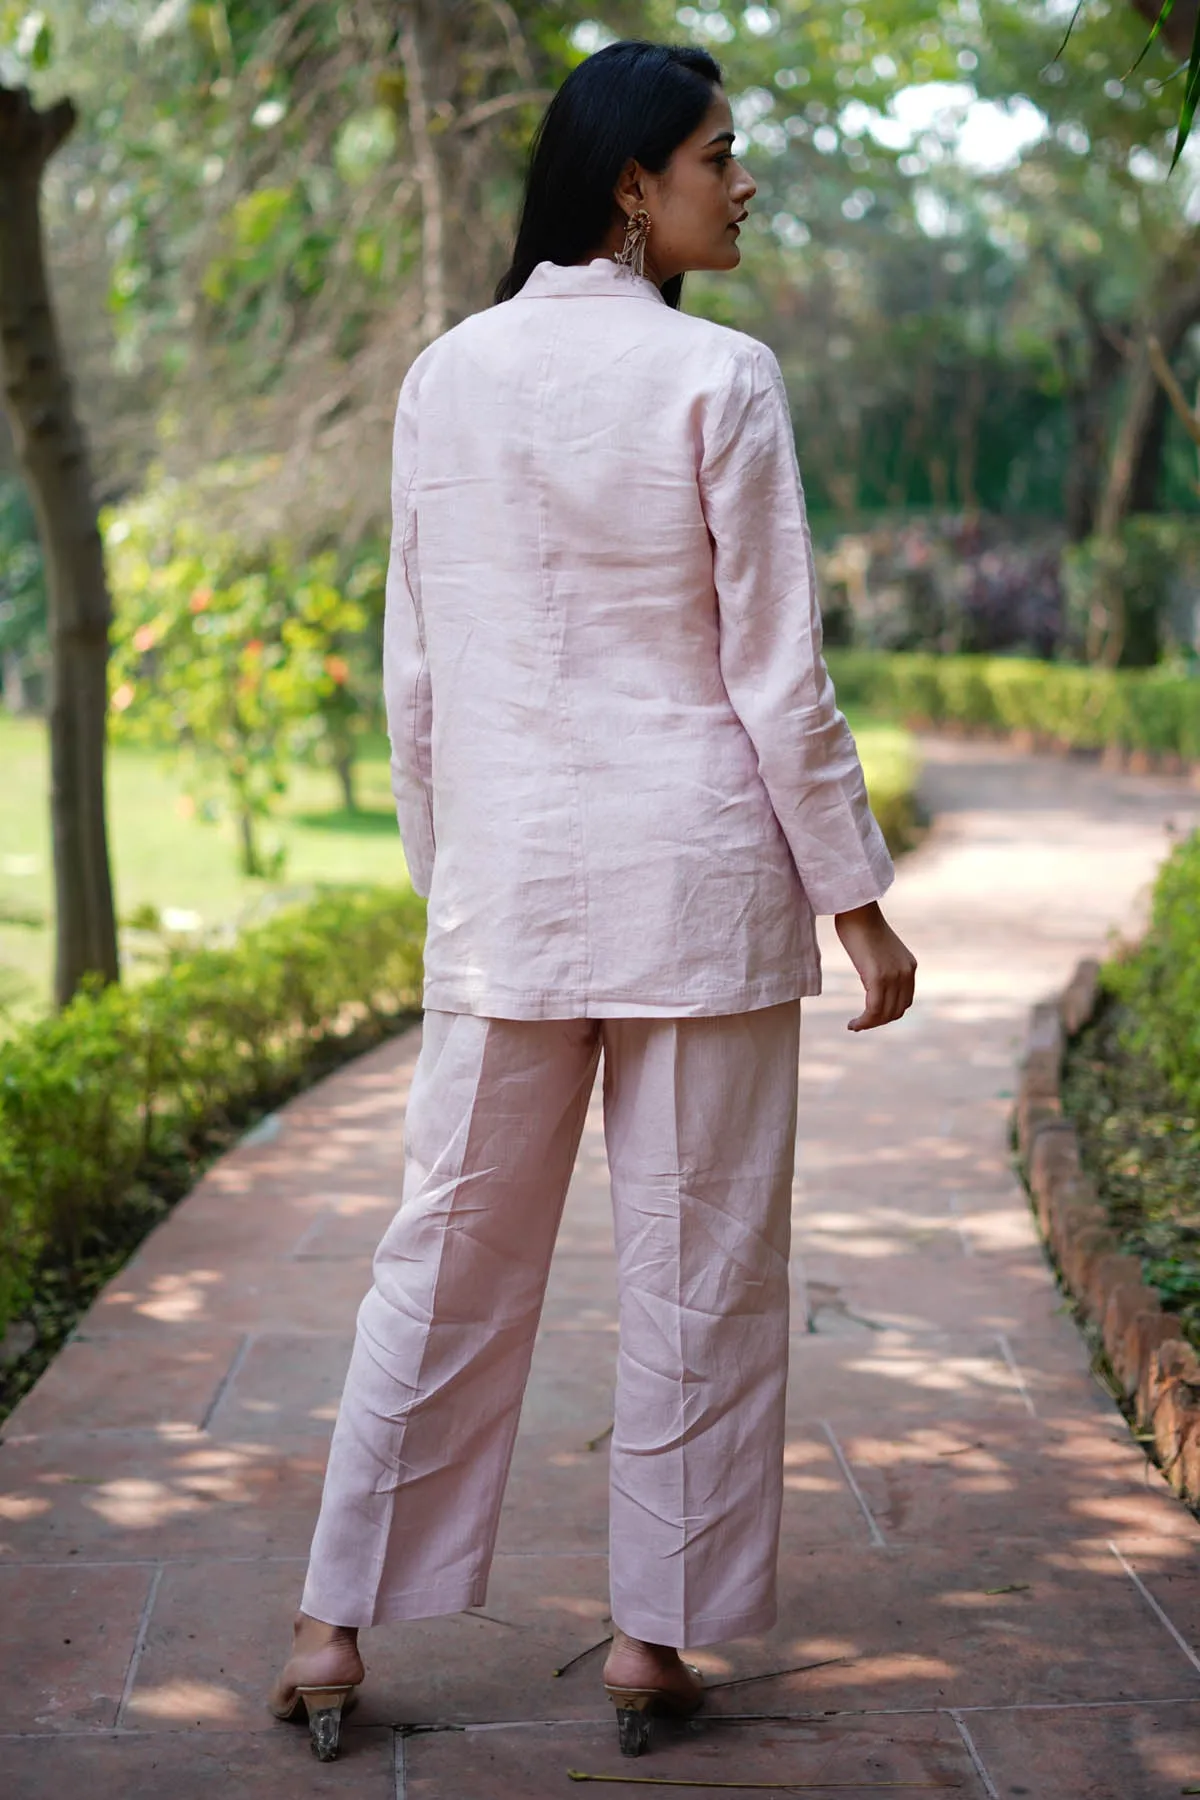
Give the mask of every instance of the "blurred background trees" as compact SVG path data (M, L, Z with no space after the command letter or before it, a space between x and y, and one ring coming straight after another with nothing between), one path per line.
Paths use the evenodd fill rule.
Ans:
M282 454L264 487L277 507L318 500L323 519L354 530L381 517L393 390L419 344L486 301L508 244L525 146L545 98L580 54L624 30L698 39L723 59L760 191L754 231L737 283L692 283L694 300L763 331L788 359L814 508L973 502L1061 514L1070 450L1072 534L1084 536L1110 483L1102 425L1129 366L1122 345L1148 313L1173 357L1194 320L1195 232L1191 165L1164 180L1179 94L1175 58L1159 45L1126 83L1146 30L1134 6L1090 0L1056 63L1070 7L1031 0L761 7L529 4L527 0L291 0L161 0L160 5L66 0L20 19L28 79L75 96L83 121L54 174L48 198L56 281L108 494L140 484L153 461L182 476L232 451ZM1132 448L1132 490L1108 501L1118 513L1191 498L1192 466L1156 398ZM805 412L832 428L805 435Z
M408 363L428 339L488 301L511 239L527 143L547 98L573 63L616 35L703 42L723 63L746 158L760 186L735 276L689 279L685 304L766 338L786 369L833 641L896 649L1013 651L1126 666L1197 655L1200 552L1197 447L1168 401L1147 347L1153 335L1188 400L1200 382L1200 146L1190 145L1168 179L1197 5L1179 0L1161 37L1138 63L1156 5L1096 0L878 0L878 4L460 0L0 0L2 80L30 86L40 105L69 92L80 121L45 173L45 217L53 285L99 488L116 609L110 719L118 744L172 748L194 817L222 820L244 869L278 881L290 839L277 820L297 769L328 769L347 844L372 828L379 736L378 645L394 397ZM12 456L0 440L0 649L7 711L44 704L47 639L40 562Z
M892 0L865 9L817 0L774 7L530 4L528 0L231 0L63 1L39 11L13 10L27 78L75 96L84 122L54 171L47 200L58 292L107 498L142 485L153 466L184 478L229 454L264 456L253 507L294 529L351 534L384 525L388 439L395 388L420 343L487 301L510 236L525 146L544 100L574 60L618 32L697 38L722 58L760 193L742 271L734 282L692 282L691 302L769 337L793 380L803 464L815 513L930 505L1036 514L1060 521L1076 541L1135 512L1194 505L1194 456L1144 358L1144 327L1151 323L1186 384L1194 378L1187 338L1200 311L1193 163L1164 179L1179 97L1175 57L1161 42L1124 82L1145 38L1144 7L1089 0L1056 62L1072 6L1035 0Z

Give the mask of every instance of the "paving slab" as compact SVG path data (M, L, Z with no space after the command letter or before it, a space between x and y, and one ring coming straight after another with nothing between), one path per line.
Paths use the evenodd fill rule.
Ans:
M900 1025L862 1038L846 1034L858 987L825 925L826 993L804 1009L794 1216L793 1309L779 1621L770 1634L691 1653L713 1688L703 1721L659 1732L644 1771L667 1779L826 1783L853 1797L892 1782L942 1783L981 1800L1161 1800L1200 1780L1200 1525L1169 1491L1099 1384L1044 1258L1011 1158L1007 1124L1027 1006L1063 984L1079 955L1103 949L1109 926L1131 927L1171 833L1200 817L1200 798L1179 782L1114 777L1083 765L931 742L925 786L940 823L900 871L888 911L918 954L920 1003ZM570 1791L567 1769L626 1775L598 1678L607 1618L607 1466L617 1315L600 1099L589 1110L526 1395L487 1601L471 1613L363 1634L369 1677L336 1770L322 1769L262 1705L297 1605L331 1431L374 1248L401 1193L403 1110L420 1039L415 1031L350 1066L264 1122L155 1230L6 1425L0 1450L0 1627L11 1677L0 1691L0 1754L5 1800L47 1800L84 1783L95 1798L340 1793L390 1800L536 1800Z
M1124 1706L968 1714L963 1721L998 1796L1033 1796L1038 1800L1172 1800L1200 1782L1200 1704L1186 1701L1174 1705Z
M201 1329L183 1333L162 1322L138 1334L110 1335L95 1329L90 1317L63 1349L12 1417L4 1435L45 1437L59 1430L199 1429L203 1426L242 1347L243 1333L226 1329Z
M5 1674L0 1686L0 1732L51 1732L87 1726L104 1727L116 1724L133 1651L153 1583L153 1573L144 1566L95 1566L78 1568L7 1566L0 1570L0 1633Z
M385 1728L347 1732L345 1750L333 1772L303 1751L302 1733L282 1727L291 1736L290 1755L281 1755L275 1742L252 1736L171 1732L103 1734L46 1740L33 1736L0 1742L6 1800L59 1800L59 1796L85 1792L90 1800L166 1800L166 1796L218 1800L326 1800L334 1792L340 1800L396 1800L396 1750L394 1734Z
M1004 1538L931 1548L820 1549L800 1554L786 1548L780 1560L780 1622L760 1639L725 1646L704 1661L736 1678L836 1658L829 1666L736 1690L741 1705L752 1690L755 1708L770 1710L948 1707L1173 1698L1196 1684L1197 1672L1168 1637L1114 1557L1103 1546L1039 1545ZM713 1709L724 1710L729 1697L717 1692Z
M801 1782L857 1800L869 1800L884 1782L951 1790L970 1796L978 1791L969 1755L951 1719L934 1715L900 1720L841 1720L794 1724L658 1726L651 1766L666 1781L773 1783L780 1800ZM440 1800L448 1794L490 1800L555 1800L572 1791L588 1793L586 1785L571 1789L568 1770L620 1779L634 1767L617 1754L611 1726L530 1726L411 1738L403 1747L406 1800Z
M179 1557L239 1558L269 1556L307 1556L318 1509L328 1447L328 1433L293 1438L286 1447L190 1432L168 1435L84 1432L52 1434L6 1443L0 1456L0 1571L9 1563L158 1561Z
M356 1300L338 1317L342 1330L300 1333L272 1328L246 1335L239 1358L210 1414L210 1431L221 1441L286 1444L317 1434L331 1435L353 1343Z
M596 1712L596 1689L589 1679L555 1679L554 1670L604 1636L608 1628L607 1568L604 1556L498 1556L485 1606L475 1612L413 1623L402 1632L373 1633L370 1654L371 1680L356 1711L355 1725L465 1723L522 1717L531 1705L538 1717L587 1716ZM297 1568L289 1564L258 1562L241 1564L183 1563L164 1569L123 1721L146 1728L278 1731L263 1703L263 1670L270 1667L282 1635L286 1645L296 1601Z

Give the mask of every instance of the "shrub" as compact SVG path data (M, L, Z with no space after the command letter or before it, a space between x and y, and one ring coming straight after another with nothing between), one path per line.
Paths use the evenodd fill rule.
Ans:
M0 1326L29 1299L38 1266L72 1270L113 1240L141 1185L168 1167L193 1171L205 1148L339 1059L380 1040L420 1008L424 904L407 890L336 889L248 930L233 947L176 955L164 974L135 987L83 991L65 1008L0 1044Z
M112 728L121 739L177 749L191 785L208 801L222 794L239 825L243 874L279 875L283 850L263 844L262 830L287 782L289 763L301 756L336 770L348 810L354 806L353 765L361 735L376 719L386 554L382 544L356 538L352 547L305 545L280 534L257 538L229 522L237 497L262 476L259 464L232 462L213 466L189 484L162 478L104 518L105 546L115 605L111 669Z
M1193 515L1139 515L1126 521L1114 541L1094 537L1066 549L1062 559L1070 636L1084 648L1089 661L1104 660L1122 667L1152 667L1165 653L1195 654L1197 648L1197 606L1200 601L1200 521Z
M1154 666L1162 657L1200 655L1200 519L1193 514L1139 515L1126 520L1115 539L1092 538L1069 546L1057 526L1015 531L1012 520L982 514L930 515L888 519L817 542L816 556L831 643L874 651L1056 656L1127 668Z
M873 813L893 856L911 848L920 837L923 822L914 792L919 762L914 741L907 732L888 726L869 725L859 727L856 736Z
M1004 657L951 657L830 650L828 657L840 704L911 724L1024 733L1064 749L1141 751L1200 760L1200 677L1169 667L1141 670L1115 670Z
M1060 566L1062 533L1048 528L1017 542L1010 520L973 514L888 519L817 545L817 561L831 641L881 651L956 653L1024 652L1044 657L1067 647Z
M1150 924L1140 943L1104 966L1101 982L1116 1004L1105 1007L1073 1052L1065 1098L1081 1130L1088 1164L1120 1235L1122 1250L1141 1257L1143 1270L1167 1310L1178 1314L1186 1337L1200 1349L1200 1212L1197 1208L1197 1182L1200 1178L1200 833L1193 833L1165 860L1155 883Z
M1135 951L1106 965L1103 978L1107 989L1128 1006L1132 1022L1128 1035L1128 1049L1148 1059L1179 1099L1184 1112L1192 1118L1200 1117L1200 833L1194 833L1174 849L1162 867L1155 883L1150 927Z

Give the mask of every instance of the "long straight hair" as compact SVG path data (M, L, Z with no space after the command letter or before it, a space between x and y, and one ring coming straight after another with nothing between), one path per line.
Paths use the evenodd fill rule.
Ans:
M533 139L523 202L512 261L494 291L497 303L518 294L536 265L546 260L565 266L581 262L600 246L612 225L616 208L614 191L622 169L633 159L653 174L662 172L676 148L698 129L722 80L721 68L705 50L626 39L607 46L582 62L570 73L550 103ZM683 275L667 280L661 292L670 305L679 306Z

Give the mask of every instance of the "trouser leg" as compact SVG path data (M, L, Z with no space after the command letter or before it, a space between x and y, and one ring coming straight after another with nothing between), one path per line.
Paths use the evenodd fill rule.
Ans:
M373 1286L359 1310L355 1343L334 1436L301 1608L328 1623L362 1626L459 1610L482 1602L551 1255L598 1061L599 1029L587 1021L514 1022L429 1012L406 1113L403 1203L375 1253Z
M610 1556L613 1618L623 1631L650 1642L699 1645L766 1629L773 1623L782 1477L788 1333L788 1263L797 1097L799 1002L725 1018L612 1021L605 1025L605 1123L613 1190L618 1264L620 1329L616 1409L611 1461Z

